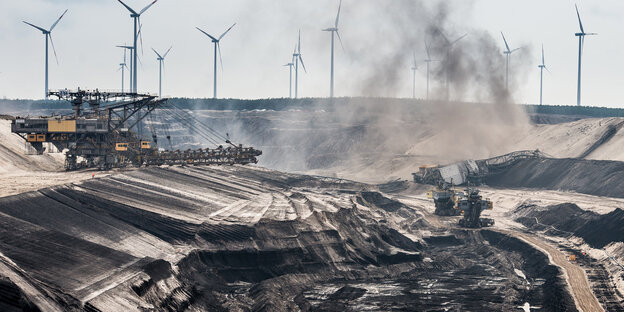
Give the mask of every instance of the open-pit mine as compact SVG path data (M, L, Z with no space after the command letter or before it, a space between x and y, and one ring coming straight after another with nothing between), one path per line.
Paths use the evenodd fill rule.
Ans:
M298 107L284 110L182 109L169 111L167 115L193 116L194 121L224 135L224 146L203 150L197 137L202 130L160 117L142 119L144 128L127 129L128 121L106 109L107 102L86 112L70 111L67 117L23 117L23 112L12 112L0 121L0 311L588 311L624 311L624 153L620 153L624 134L622 118L568 118L544 114L526 115L526 123L503 127L487 138L487 130L445 133L434 123L426 121L438 113L397 103L396 115L378 116L374 109L361 109L375 100L354 98L352 118L344 118L343 109ZM155 134L148 147L135 135L141 131ZM166 135L151 131L164 123L171 125ZM160 146L173 145L173 149L156 149L156 137L162 138ZM76 125L94 123L92 134Z

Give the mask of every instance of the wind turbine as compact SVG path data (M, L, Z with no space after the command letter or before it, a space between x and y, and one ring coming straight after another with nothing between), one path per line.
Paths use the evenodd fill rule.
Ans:
M170 51L172 47L170 47L162 56L154 49L152 47L152 49L158 57L157 59L159 62L159 98L162 98L162 71L164 67L164 62L165 58Z
M298 44L297 44L293 53L293 58L295 62L295 99L299 98L298 97L298 76L299 62L301 62L301 64L305 72L307 73L307 71L304 64L301 53L301 31L299 30Z
M575 36L579 37L579 53L578 70L578 74L577 97L577 106L581 106L581 65L582 53L584 45L584 37L587 35L597 35L597 33L586 33L584 30L581 20L577 5L575 4L576 11L578 19L581 32L579 33L575 33Z
M292 71L294 64L292 61L289 63L282 66L288 66L289 68L290 75L289 82L289 98L292 98Z
M132 52L134 49L134 47L130 46L122 45L124 46L115 46L124 49L124 63L126 63L125 59L126 55L126 50L130 50L131 55L130 60L129 75L129 79L130 83L129 92L132 93L133 83L133 61ZM122 94L123 92L123 85L122 87Z
M136 93L137 91L137 57L138 59L137 52L137 41L139 34L137 27L140 23L140 16L148 9L159 0L155 0L141 10L142 11L137 12L120 0L117 1L122 4L131 14L130 16L133 18L134 25L133 38L133 60L131 61L132 71L132 77L131 90L129 91Z
M220 41L236 24L235 22L231 27L226 30L218 39L212 36L203 30L197 27L196 28L210 38L214 44L214 94L213 98L216 99L217 97L217 53L219 56L219 58L221 62L221 66L223 70L223 64L221 56L220 45Z
M124 49L124 59L123 63L120 63L120 69L117 71L121 70L122 75L121 82L121 92L123 95L124 91L125 83L124 84L125 74L125 68L127 68L126 61L126 49Z
M66 13L68 10L66 9L63 13L52 25L49 30L40 27L27 22L23 20L24 23L33 27L41 31L45 36L45 99L48 99L48 38L52 45L53 51L58 65L58 60L51 34L52 31Z
M413 53L413 66L411 69L413 72L413 94L412 98L415 99L416 97L416 90L415 92L416 86L416 72L418 68L417 65L416 56L414 51Z
M542 62L539 66L538 64L538 68L540 68L540 105L542 105L543 93L543 71L545 68L548 72L548 69L545 64L543 43L542 46Z
M334 98L334 49L335 35L337 35L341 45L344 51L344 47L340 36L338 27L340 15L341 7L342 0L340 0L338 11L334 27L321 30L331 32L332 36L331 45L331 60L330 83L330 98Z
M446 61L445 59L446 67L446 96L447 100L450 100L450 91L449 87L450 73L449 63L451 51L453 46L462 39L468 35L466 33L453 41L450 41L444 34L440 29L439 32L442 37L445 41L446 55Z
M430 69L430 64L431 62L435 62L438 60L432 60L430 55L429 46L425 40L425 46L427 55L427 59L425 59L425 61L427 69L427 93L426 97L428 101L429 99L429 87Z
M506 90L508 90L508 83L510 57L512 53L520 49L521 48L517 48L513 50L511 50L505 37L503 33L501 32L502 37L504 41L506 49L503 53L506 54L506 81L505 79L506 86Z

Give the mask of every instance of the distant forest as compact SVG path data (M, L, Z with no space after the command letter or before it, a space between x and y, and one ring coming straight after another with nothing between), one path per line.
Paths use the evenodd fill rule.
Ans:
M235 111L268 110L278 111L291 110L320 110L333 111L335 107L343 106L355 101L359 105L373 104L381 102L385 105L416 106L425 105L425 101L421 100L381 98L336 98L332 100L325 98L313 98L291 99L284 98L248 100L236 99L203 99L181 98L170 98L169 103L179 108L195 110L231 110ZM620 108L592 107L537 105L523 105L529 114L563 115L585 117L624 117L624 109ZM20 100L0 99L0 114L8 114L41 111L64 113L72 109L67 102L55 100Z

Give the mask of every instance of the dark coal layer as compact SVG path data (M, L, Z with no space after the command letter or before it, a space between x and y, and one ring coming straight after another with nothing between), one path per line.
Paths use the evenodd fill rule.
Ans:
M5 277L0 277L0 311L9 312L20 312L24 311L33 312L37 312L41 310L30 301L28 297L22 292L20 288L16 285L9 279Z
M394 274L390 272L369 272L367 278L358 277L346 278L340 277L316 283L299 294L295 301L302 311L515 311L527 301L533 306L541 306L543 311L577 311L571 297L565 290L565 281L557 267L549 265L547 257L520 240L495 232L471 232L459 231L454 234L461 244L454 246L430 246L427 251L432 257L433 263L418 264L410 268L395 269ZM527 278L526 282L514 273L513 268L522 268Z
M517 188L530 188L556 190L571 191L599 196L624 198L624 162L595 160L567 159L557 159L543 158L541 159L524 159L505 169L484 178L483 181L488 185L496 187Z
M522 254L523 263L521 267L528 280L533 283L543 280L541 291L537 291L531 290L526 297L532 299L543 298L543 302L540 310L547 311L578 311L570 294L566 290L566 282L559 268L550 264L547 256L522 240L505 235L498 232L488 230L484 230L480 232L486 240L492 245L504 250Z

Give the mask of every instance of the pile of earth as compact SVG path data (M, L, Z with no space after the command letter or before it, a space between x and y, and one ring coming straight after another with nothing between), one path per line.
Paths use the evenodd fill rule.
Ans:
M540 159L524 159L518 161L508 168L491 174L483 178L483 182L490 186L505 188L527 188L570 191L599 196L624 198L624 162L616 161L571 159L538 158Z
M533 204L523 204L517 207L512 213L513 219L534 230L545 231L551 234L563 236L567 236L572 235L583 238L589 245L595 248L602 248L612 243L620 242L624 242L624 210L618 208L607 214L599 214L579 208L578 206L572 203L564 203L560 204L543 207Z

